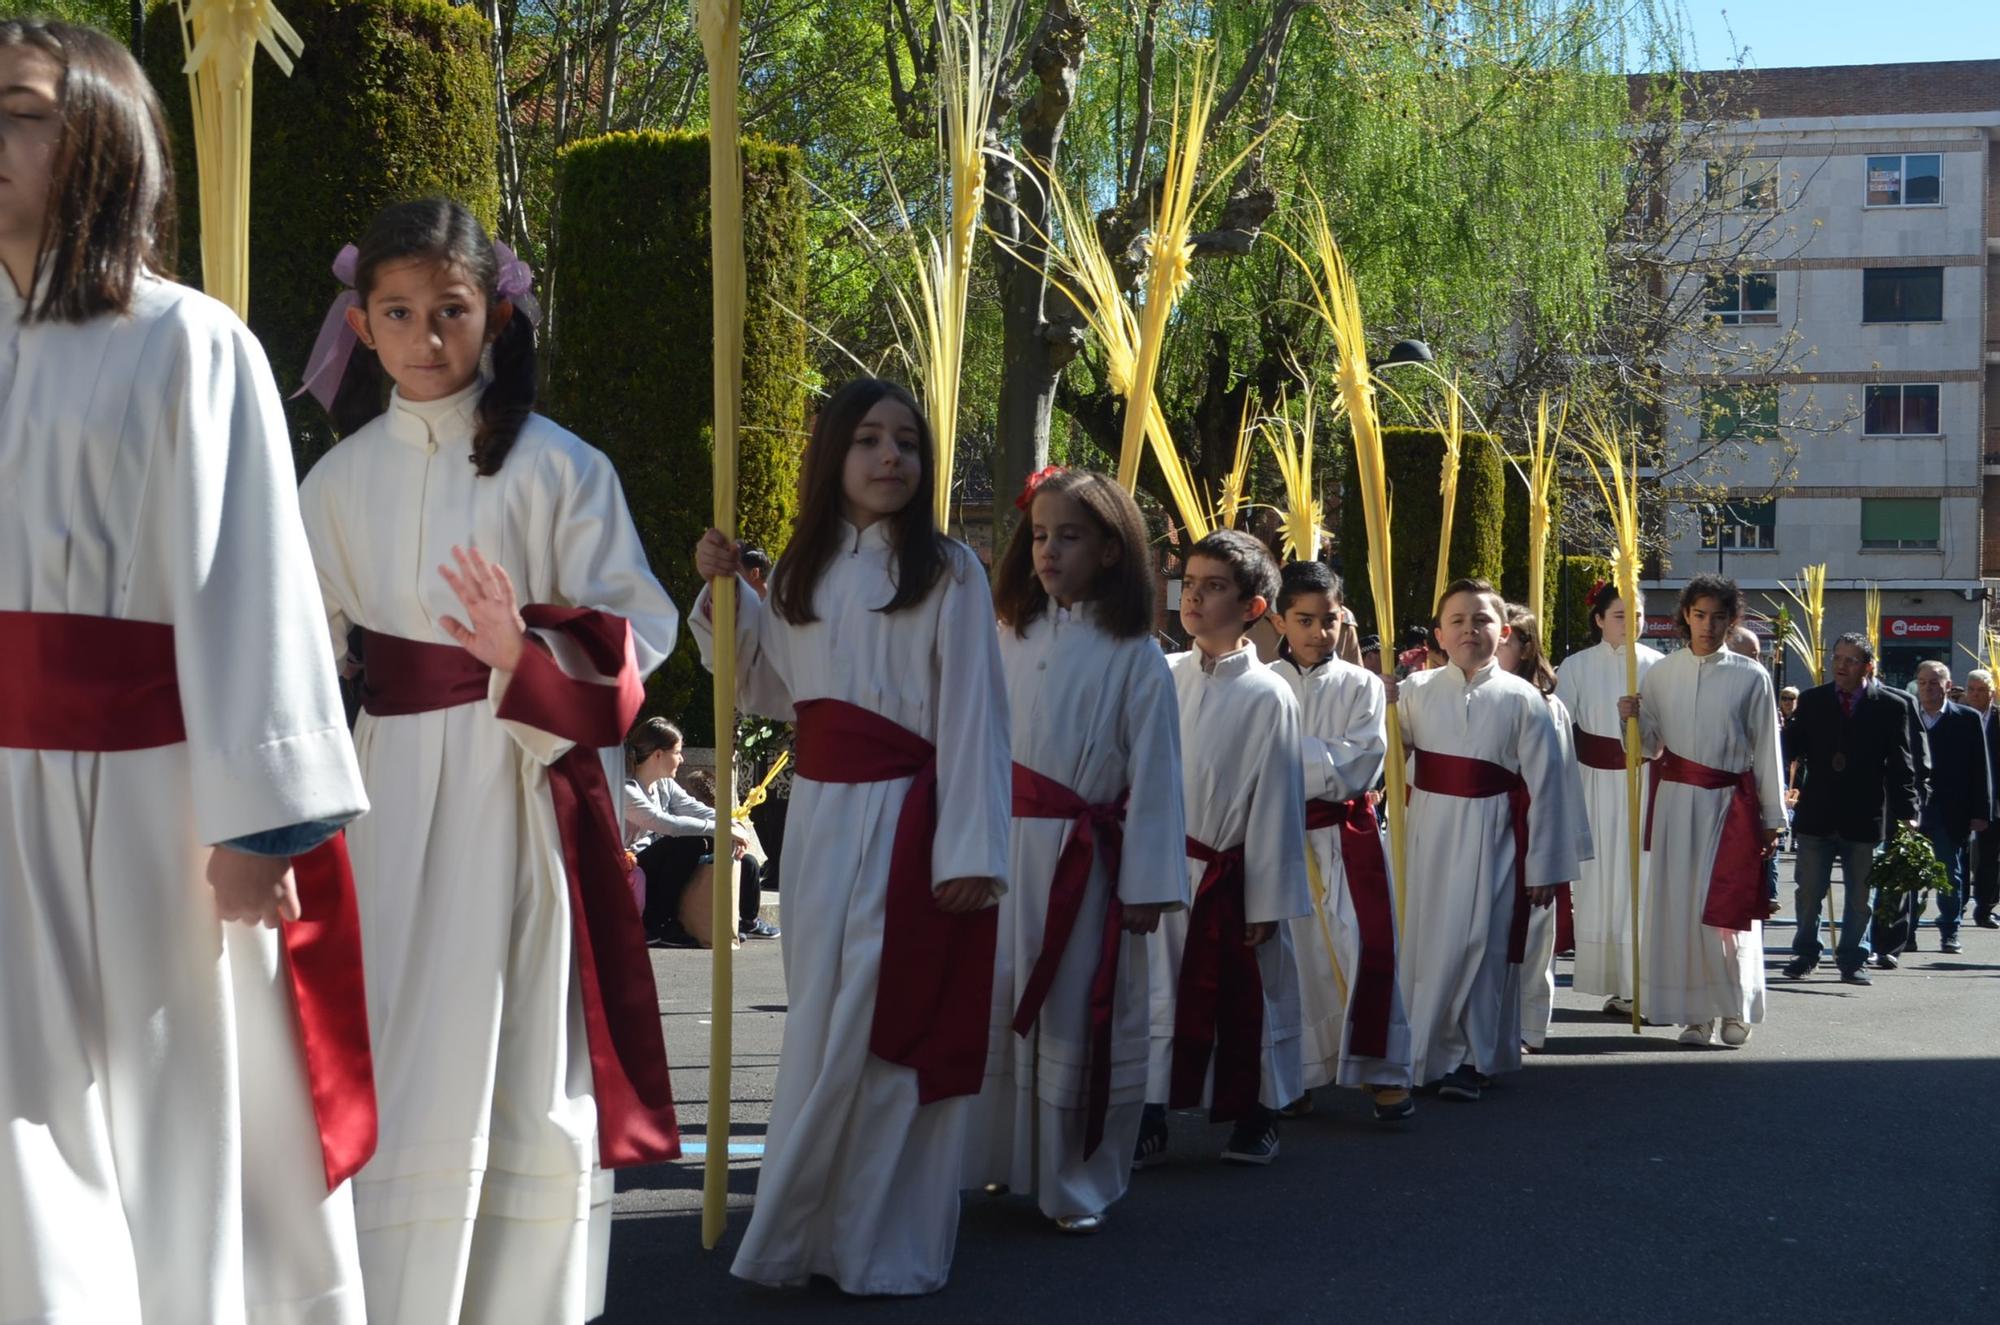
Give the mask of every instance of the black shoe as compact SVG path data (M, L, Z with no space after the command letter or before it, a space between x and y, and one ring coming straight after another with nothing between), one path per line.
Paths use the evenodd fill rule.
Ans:
M1374 1118L1379 1123L1394 1123L1409 1119L1415 1112L1414 1100L1408 1091L1385 1092L1377 1096L1373 1108Z
M1309 1089L1297 1099L1277 1111L1277 1117L1284 1119L1298 1119L1308 1116L1314 1112L1314 1101L1312 1093Z
M1164 1160L1168 1145L1168 1131L1164 1106L1145 1105L1135 1150L1133 1166L1135 1170L1148 1168Z
M1941 953L1954 955L1962 953L1962 944L1957 937L1941 940L1940 949Z
M1867 986L1873 983L1865 968L1857 968L1850 971L1842 971L1841 978L1842 983Z
M738 929L739 936L743 938L774 939L781 936L780 928L760 918L739 922Z
M1875 955L1874 962L1878 969L1887 970L1894 970L1899 968L1899 961L1896 955L1885 953Z
M1789 979L1801 979L1813 972L1817 965L1816 961L1803 958L1796 958L1783 968L1782 974Z
M1478 1102L1481 1097L1481 1087L1478 1073L1468 1066L1460 1066L1436 1083L1439 1098L1456 1102Z
M1230 1137L1221 1154L1223 1161L1237 1164L1262 1166L1270 1164L1280 1152L1277 1130L1268 1113L1257 1118L1240 1121L1233 1127Z
M1976 915L1974 923L1980 928L1993 929L2000 929L2000 918L1996 918L1991 913Z

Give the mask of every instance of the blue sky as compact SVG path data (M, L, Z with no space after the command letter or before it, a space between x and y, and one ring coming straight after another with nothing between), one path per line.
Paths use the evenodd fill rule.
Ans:
M1891 5L1878 0L1683 0L1702 68L1722 67L1731 63L1731 31L1737 46L1748 48L1747 61L1754 68L2000 58L2000 0L1905 0Z

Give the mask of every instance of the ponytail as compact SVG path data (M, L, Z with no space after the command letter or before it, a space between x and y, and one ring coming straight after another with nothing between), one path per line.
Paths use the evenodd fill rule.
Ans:
M492 378L479 399L471 459L480 477L497 474L536 404L537 362L534 325L520 308L513 309L491 347Z

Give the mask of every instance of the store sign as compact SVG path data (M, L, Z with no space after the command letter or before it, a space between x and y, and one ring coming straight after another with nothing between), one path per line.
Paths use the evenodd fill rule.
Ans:
M1642 637L1649 638L1663 638L1678 637L1680 633L1677 618L1672 615L1661 615L1647 614Z
M1882 634L1885 639L1920 641L1949 640L1952 634L1952 619L1947 617L1909 616L1889 616L1882 620Z

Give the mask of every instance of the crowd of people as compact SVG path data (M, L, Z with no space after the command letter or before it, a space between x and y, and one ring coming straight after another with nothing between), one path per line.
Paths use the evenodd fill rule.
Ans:
M129 54L84 28L6 19L0 49L0 461L21 499L0 512L0 838L0 1319L580 1322L603 1308L612 1171L680 1153L646 928L690 927L689 894L719 849L748 856L753 836L680 787L681 733L639 715L645 677L675 647L682 616L652 571L607 458L536 411L532 275L454 201L392 205L335 264L344 281L307 377L342 439L296 484L283 414L262 348L227 309L165 278L173 189L157 103ZM1549 668L1534 617L1476 578L1452 582L1438 601L1423 666L1387 679L1340 655L1366 656L1327 565L1279 565L1256 538L1222 529L1185 551L1178 611L1191 647L1168 655L1155 640L1156 569L1142 513L1116 481L1081 469L1037 473L994 574L936 526L932 431L899 385L861 378L824 401L803 454L796 527L775 565L711 530L694 552L703 581L743 575L733 652L743 707L795 727L783 884L788 1011L755 1206L732 1270L773 1287L825 1277L852 1294L930 1293L948 1280L963 1189L1019 1190L1065 1234L1095 1233L1138 1169L1168 1158L1170 1109L1231 1125L1221 1159L1255 1167L1279 1158L1279 1126L1354 1087L1384 1127L1404 1124L1421 1094L1472 1103L1547 1038L1560 889L1572 889L1577 988L1703 1046L1744 1047L1763 1015L1767 864L1788 821L1778 709L1762 666L1726 647L1743 609L1732 581L1695 576L1675 611L1688 646L1662 658L1636 642L1639 605L1595 594L1596 644ZM1787 730L1799 785L1800 977L1820 955L1803 905L1838 855L1850 882L1841 970L1865 981L1854 899L1888 823L1918 821L1946 856L1992 823L1985 737L1930 674L1913 706L1869 681L1866 640L1835 649L1835 684L1801 695ZM1409 781L1402 834L1386 839L1377 814L1392 749ZM1625 732L1634 719L1650 772L1644 822L1628 813ZM775 938L743 868L738 934ZM1877 927L1877 961L1915 938L1910 908ZM687 616L704 661L719 657L705 589ZM342 668L359 675L362 712L350 732L337 687Z

